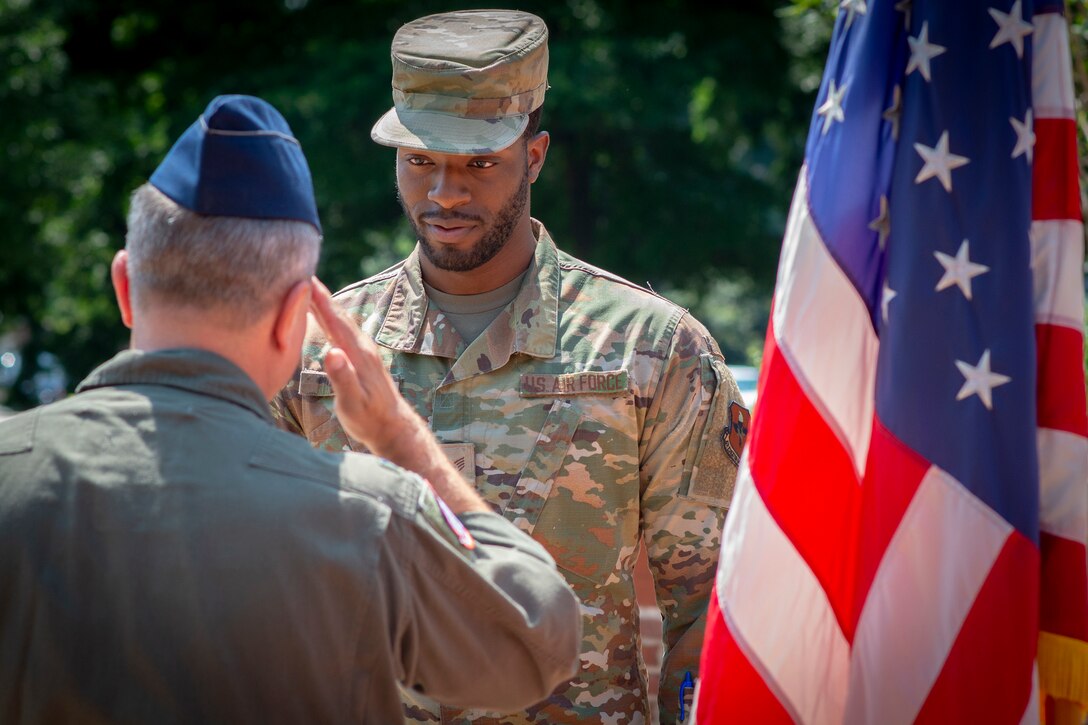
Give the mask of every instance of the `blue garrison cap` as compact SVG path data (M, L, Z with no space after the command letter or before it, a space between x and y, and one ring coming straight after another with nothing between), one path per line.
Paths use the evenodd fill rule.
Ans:
M199 118L180 137L150 178L150 183L178 204L192 211L207 215L265 219L287 219L308 222L320 231L311 175L301 147L284 118L273 106L260 98L242 95L222 95L213 99Z

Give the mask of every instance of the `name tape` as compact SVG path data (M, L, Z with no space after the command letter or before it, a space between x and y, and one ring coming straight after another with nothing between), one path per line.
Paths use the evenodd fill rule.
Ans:
M547 397L571 395L608 395L613 397L625 394L628 389L628 374L626 370L607 372L602 371L561 374L523 374L520 379L519 392L522 397Z

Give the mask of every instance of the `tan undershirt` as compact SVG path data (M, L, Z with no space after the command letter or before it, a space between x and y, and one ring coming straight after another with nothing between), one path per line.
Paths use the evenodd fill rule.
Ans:
M466 343L470 343L484 331L498 315L504 307L516 297L527 270L496 290L472 295L455 295L439 291L424 282L424 287L429 299L442 311Z

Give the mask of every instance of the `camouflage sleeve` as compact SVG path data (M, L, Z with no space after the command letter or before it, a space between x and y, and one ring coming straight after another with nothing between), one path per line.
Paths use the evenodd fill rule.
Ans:
M397 677L408 689L452 706L515 711L545 698L555 687L576 672L581 641L581 614L576 599L545 549L499 515L489 512L469 512L456 517L424 483L415 518L392 521L385 543L380 570L391 597L387 602Z
M678 722L681 698L690 703L700 655L707 607L716 569L723 520L737 472L735 456L744 440L728 433L730 414L742 419L740 392L714 341L699 323L685 315L679 322L664 360L662 374L648 408L641 444L642 528L658 604L663 618L663 657L659 691L660 723Z

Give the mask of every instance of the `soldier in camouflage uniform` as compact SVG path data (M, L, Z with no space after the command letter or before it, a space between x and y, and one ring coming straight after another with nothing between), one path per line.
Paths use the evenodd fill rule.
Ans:
M661 722L677 721L686 678L695 678L723 520L748 419L735 383L712 337L685 311L653 293L559 251L546 229L529 215L528 192L544 161L550 138L536 128L547 83L547 28L539 18L519 11L467 11L425 17L401 27L392 44L394 108L373 126L374 141L397 148L397 180L400 199L420 241L412 255L400 263L335 295L360 328L373 337L402 394L430 424L443 449L491 506L547 548L583 603L581 668L574 679L525 712L510 714L442 708L414 693L405 693L407 718L417 722L537 723L648 723L647 674L641 654L633 569L640 546L646 546L664 626L664 658L660 686ZM280 425L331 451L363 449L338 423L323 363L327 342L316 328L308 334L300 374L272 403Z

